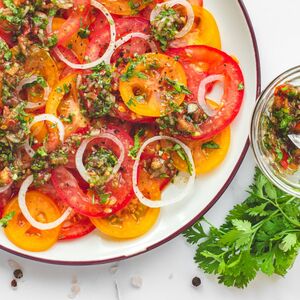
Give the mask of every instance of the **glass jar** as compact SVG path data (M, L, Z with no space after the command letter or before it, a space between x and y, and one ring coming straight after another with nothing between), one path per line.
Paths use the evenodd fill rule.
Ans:
M260 96L257 102L253 113L251 125L251 135L250 133L251 143L255 157L259 167L272 183L282 190L290 194L300 198L300 169L293 171L295 172L286 171L281 167L278 162L275 162L274 158L266 148L263 143L263 139L266 128L265 119L270 113L270 109L274 100L274 91L277 86L287 83L300 86L300 66L297 66L283 73L270 83Z

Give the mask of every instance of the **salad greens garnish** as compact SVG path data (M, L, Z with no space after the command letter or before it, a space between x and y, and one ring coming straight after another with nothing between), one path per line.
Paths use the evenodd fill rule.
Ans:
M200 219L190 228L185 231L184 235L188 243L198 245L194 259L198 266L207 273L216 275L219 282L227 286L233 286L239 288L244 288L254 279L259 271L269 276L273 274L284 276L292 266L298 254L300 243L300 199L283 192L271 183L257 167L254 179L254 183L250 186L248 198L242 203L235 206L226 217L225 223L218 228L209 223L205 218ZM203 224L209 224L208 234L204 229Z

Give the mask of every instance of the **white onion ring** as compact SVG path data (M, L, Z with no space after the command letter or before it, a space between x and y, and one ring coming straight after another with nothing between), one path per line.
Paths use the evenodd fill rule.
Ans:
M29 109L33 109L40 108L44 106L47 99L48 99L50 92L50 88L46 81L47 87L44 88L44 102L32 103L34 102L27 102L25 108ZM17 97L19 98L19 94L22 89L24 85L33 83L33 82L37 81L38 77L39 76L33 75L20 81L17 87L16 88ZM22 100L21 98L20 100Z
M4 192L10 188L12 186L13 182L10 183L4 186L0 187L0 194Z
M198 102L200 107L202 108L206 115L211 116L215 115L216 111L207 105L206 100L206 96L205 98L206 92L206 85L214 82L219 81L223 82L224 80L224 75L216 74L218 75L212 75L208 76L201 81L199 86L198 93Z
M92 62L84 64L79 64L73 63L66 59L57 46L54 49L54 51L61 61L62 61L70 67L74 69L79 69L83 70L92 68L98 65L102 62L109 64L111 56L114 51L115 47L116 33L115 23L111 15L107 9L100 3L95 0L91 0L91 5L100 10L104 15L108 21L110 28L110 37L111 37L109 45L103 56ZM50 33L52 32L47 32Z
M49 230L55 228L65 221L73 210L70 207L66 210L64 212L58 219L52 222L46 223L42 223L35 220L31 215L26 204L26 194L29 187L32 184L33 180L33 175L29 175L23 182L20 188L18 195L18 203L21 211L26 220L34 227L40 230Z
M185 7L187 12L187 21L185 25L175 36L175 38L180 38L186 35L191 29L194 23L194 13L193 9L191 5L188 1L184 0L171 0L156 5L156 6L152 11L150 17L150 21L152 25L155 19L163 9L164 7L169 8L170 8L176 5L181 5Z
M48 19L48 23L46 27L46 32L49 34L53 33L52 32L52 28L53 20L54 16L50 16Z
M35 124L42 121L48 121L52 123L57 125L58 128L60 141L63 143L64 141L65 131L64 126L60 119L59 119L55 116L51 114L41 114L34 117L32 122L29 125L29 130ZM30 147L29 142L29 138L27 138L25 142L25 143L24 147L27 153L30 157L33 157L35 153L35 151Z
M95 139L102 138L108 139L112 141L119 147L120 151L121 152L117 163L114 167L112 173L108 179L107 181L109 181L113 176L113 175L117 173L121 166L124 160L125 156L125 151L123 143L117 137L112 134L108 133L100 133L99 135L84 140L81 144L76 153L75 158L75 164L77 169L81 176L85 181L89 183L92 179L88 173L83 163L83 156L85 151L88 144Z
M148 42L152 52L158 52L157 46L156 45L151 39L150 35L145 34L140 32L132 32L134 33L130 33L122 37L118 40L116 42L115 47L114 51L115 50L127 42L132 38L139 38L143 39ZM110 57L109 62L111 59L111 57ZM112 56L111 54L112 57L113 53L112 52Z
M163 207L169 205L174 204L184 199L191 191L193 187L195 179L196 174L195 167L191 151L189 147L179 140L175 138L168 136L155 136L150 138L144 142L139 151L133 167L132 182L133 180L133 189L135 194L141 203L148 207L155 208ZM163 199L159 201L146 198L138 188L138 169L141 156L145 148L151 143L160 140L168 140L178 144L181 146L187 155L192 167L192 173L190 177L184 190L178 195L171 200L167 200ZM162 197L163 198L163 194Z

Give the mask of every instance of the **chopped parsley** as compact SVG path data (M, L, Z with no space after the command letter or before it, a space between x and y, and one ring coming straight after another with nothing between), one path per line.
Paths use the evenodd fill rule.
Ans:
M210 141L203 143L201 147L203 149L220 149L220 145L216 143L213 141Z
M139 130L134 136L134 146L132 147L131 148L129 152L129 156L133 158L134 159L135 159L137 154L139 150L141 145L140 140L140 138L144 136L145 132L145 129L143 128Z
M161 10L152 23L151 30L152 35L155 40L159 42L162 50L165 51L167 50L169 42L175 39L176 35L179 31L179 30L183 23L178 12L172 8L169 8L165 7L165 8Z
M4 228L8 226L9 221L11 221L15 214L15 212L13 211L11 212L10 212L0 219L0 226Z

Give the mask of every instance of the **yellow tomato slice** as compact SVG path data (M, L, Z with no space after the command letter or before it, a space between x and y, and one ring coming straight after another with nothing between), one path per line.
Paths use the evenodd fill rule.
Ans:
M46 106L45 113L52 114L56 116L57 114L57 110L61 102L66 94L72 87L72 85L75 85L77 76L76 74L72 74L68 76L67 76L58 82L54 87L51 92L47 101Z
M99 1L109 10L109 12L114 14L121 15L134 15L151 3L153 1L137 0L133 0L129 1L125 0L103 0Z
M110 237L118 239L129 239L136 238L148 232L155 223L159 215L159 209L155 209L147 207L140 203L139 199L133 198L129 204L123 209L119 212L106 218L95 218L91 219L92 222L100 232Z
M230 142L230 127L228 127L213 138L208 141L198 141L194 140L184 141L191 149L195 165L197 175L206 173L211 171L220 165L226 156L229 148ZM188 171L186 162L179 157L175 152L173 155L173 160L175 167L179 170L184 171ZM204 144L208 145L207 142L213 142L220 147L216 149L211 148L203 147Z
M221 50L221 40L219 30L216 22L213 16L209 11L202 7L198 6L193 6L194 13L195 15L195 19L194 24L190 32L183 37L175 40L170 43L170 47L182 47L190 45L205 45L213 47Z
M18 247L28 251L38 252L47 250L57 242L60 230L59 226L50 230L39 230L31 226L31 225L22 214L18 204L18 197L14 197L7 205L4 211L4 215L13 212L15 213L13 218L8 222L8 226L3 230L10 241ZM37 221L46 223L54 221L60 217L61 212L52 199L37 191L31 191L26 193L26 204L31 214Z
M177 107L184 101L185 96L184 92L180 92L176 91L170 82L180 84L181 87L186 87L187 81L185 72L181 64L167 55L160 54L149 53L144 55L142 61L135 64L137 65L133 68L135 62L130 62L123 71L123 76L121 76L119 88L121 96L125 104L134 112L142 116L157 117L162 116L173 111Z
M43 49L36 47L30 54L26 59L25 65L24 68L26 73L30 73L43 76L44 78L47 82L50 87L53 87L58 81L59 76L57 67L55 62L52 58L48 52Z

